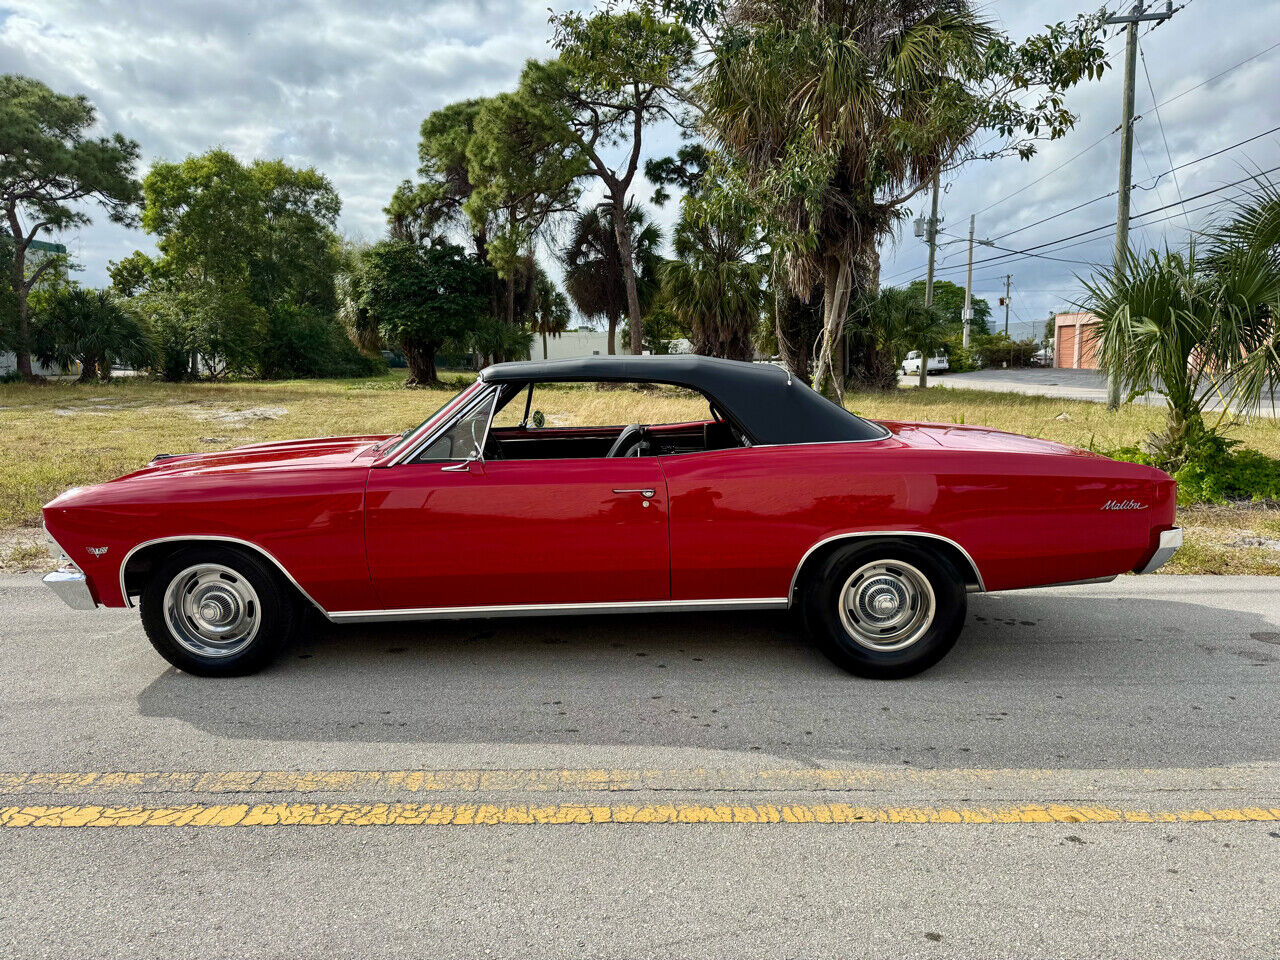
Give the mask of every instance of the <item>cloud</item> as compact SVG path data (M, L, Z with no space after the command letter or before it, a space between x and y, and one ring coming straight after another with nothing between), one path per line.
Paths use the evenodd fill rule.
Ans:
M425 114L456 99L494 93L513 87L527 58L549 56L546 5L502 0L471 3L311 0L137 3L118 0L0 0L0 71L32 75L62 92L86 94L98 108L102 129L122 132L142 144L144 165L158 159L174 160L221 145L244 159L279 157L294 165L315 166L331 178L344 200L341 229L370 238L384 230L383 208L396 184L416 171L418 129ZM84 265L83 280L92 284L106 282L105 262L152 245L148 236L99 222L65 239Z
M1061 140L1043 144L1030 162L1013 158L971 165L949 178L941 205L947 240L967 236L969 215L976 212L976 236L994 238L1019 230L999 241L1001 246L1024 249L1114 222L1119 164L1119 137L1124 39L1118 35L1108 43L1113 68L1099 81L1079 86L1068 94L1068 105L1080 117L1074 130ZM1142 60L1137 65L1134 181L1144 188L1133 191L1132 206L1135 214L1178 202L1177 186L1186 198L1280 163L1280 132L1179 171L1177 178L1155 175L1280 125L1280 101L1273 94L1280 71L1279 47L1155 111ZM1158 103L1175 96L1276 43L1280 2L1247 3L1242 0L1194 0L1161 27L1142 31L1141 47ZM999 256L1000 251L975 247L974 293L992 302L994 318L1004 323L995 299L1003 294L1005 273L1013 274L1013 333L1040 335L1049 312L1066 309L1084 292L1076 277L1091 273L1091 263L1110 262L1114 252L1114 229L1109 227L1080 238L1079 245L1043 251L1046 255L1087 262L1069 263L1032 258L979 263ZM997 3L987 12L1004 18L1001 25L1017 39L1041 28L1042 24L1068 18L1083 6L1063 2ZM882 252L882 283L900 284L925 275L926 249L911 233L909 222L901 237ZM1144 226L1138 219L1130 236L1135 245L1146 248L1185 243L1190 227L1202 227L1213 209ZM961 240L940 250L938 277L964 284L967 244ZM1095 202L1028 229L1019 229L1095 198ZM1163 122L1173 163L1167 158L1159 121ZM1172 208L1147 218L1155 222L1178 212ZM1185 205L1190 210L1215 198L1211 196ZM913 215L927 214L923 195Z
M384 232L383 208L397 182L415 172L418 129L425 114L456 99L492 94L513 87L526 58L549 56L546 0L404 3L400 0L237 0L152 3L120 0L0 0L0 71L33 75L60 91L86 93L99 109L104 130L119 130L141 143L145 160L176 159L222 145L246 159L278 156L295 165L314 165L333 180L344 201L342 229L371 239ZM1103 80L1074 89L1068 101L1081 119L1069 136L1045 145L1029 163L1013 159L973 165L951 177L941 204L947 241L967 236L969 213L977 212L977 234L1018 250L1108 223L1114 219L1118 155L1120 71L1112 68ZM1273 44L1280 1L1193 0L1167 23L1143 36L1142 47L1157 99L1166 100ZM1280 98L1273 96L1280 63L1279 48L1162 107L1160 115L1174 164L1184 163L1280 124ZM974 289L994 303L1007 272L1013 274L1015 333L1039 327L1050 311L1067 307L1081 292L1074 276L1111 257L1113 234L1101 229L1076 246L1046 253L1086 264L1034 259L978 264ZM1134 210L1143 211L1178 201L1173 177L1154 177L1170 166L1141 63L1138 70L1135 181ZM1279 133L1178 172L1178 185L1186 197L1240 178L1249 168L1280 164ZM151 245L150 237L99 220L66 241L85 267L85 282L104 283L106 261ZM983 8L1017 38L1087 7L1072 0L996 1ZM884 283L904 283L924 274L925 250L908 225L882 252ZM1187 221L1177 218L1133 231L1138 244L1179 243L1187 234ZM964 283L964 240L939 251L939 277ZM674 153L679 141L673 128L647 132L646 156ZM651 213L669 235L677 210L671 204ZM1095 197L1101 199L1027 230L1022 228ZM1122 64L1123 41L1117 37L1108 45ZM994 258L1000 252L979 246L975 260ZM1201 223L1207 211L1189 216L1192 226Z

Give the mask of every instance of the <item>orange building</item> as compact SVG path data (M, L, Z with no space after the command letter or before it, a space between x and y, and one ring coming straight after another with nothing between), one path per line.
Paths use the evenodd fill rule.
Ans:
M1054 367L1077 369L1097 369L1097 345L1096 338L1098 317L1091 312L1057 313L1055 319L1055 338Z

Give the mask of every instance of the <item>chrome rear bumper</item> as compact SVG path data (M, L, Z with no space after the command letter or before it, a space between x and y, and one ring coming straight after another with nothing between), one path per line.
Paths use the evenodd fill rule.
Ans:
M1135 572L1141 574L1151 573L1166 564L1183 544L1183 533L1182 528L1175 528L1161 532L1159 538L1159 544L1155 552L1146 564Z
M97 607L84 574L77 569L62 569L46 575L43 580L70 608L81 610L93 610Z

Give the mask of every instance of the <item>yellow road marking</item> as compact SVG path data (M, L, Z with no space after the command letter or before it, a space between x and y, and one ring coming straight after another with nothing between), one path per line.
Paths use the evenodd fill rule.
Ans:
M1099 776L1111 778L1125 772L1148 780L1182 776L1217 788L1239 777L1252 775L1248 768L1180 769L1117 771L1018 769L893 770L889 769L505 769L483 770L303 771L160 771L0 772L0 795L82 795L116 793L348 793L371 790L387 793L475 792L674 791L730 790L744 792L808 792L880 790L901 786L997 786L1010 784L1053 784L1064 777Z
M0 806L0 828L115 827L378 826L402 825L470 827L502 825L691 824L852 824L856 823L959 824L1119 823L1267 822L1280 820L1280 808L1249 807L1228 809L1140 810L1061 804L1025 804L1001 807L873 807L843 804L659 804L653 805L571 804L542 805L369 803L322 803L314 804L192 804L176 806Z

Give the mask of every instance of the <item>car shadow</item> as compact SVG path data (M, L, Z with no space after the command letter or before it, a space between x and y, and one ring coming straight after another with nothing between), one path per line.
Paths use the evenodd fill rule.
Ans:
M1274 694L1280 651L1278 628L1263 617L1192 604L1036 592L971 597L966 630L953 652L932 670L904 681L868 681L843 673L808 644L791 614L665 615L510 619L348 627L319 624L273 668L253 677L211 681L167 669L139 695L144 716L177 718L218 737L287 741L682 747L760 753L804 763L845 762L970 766L1117 766L1209 765L1280 759L1280 707Z

